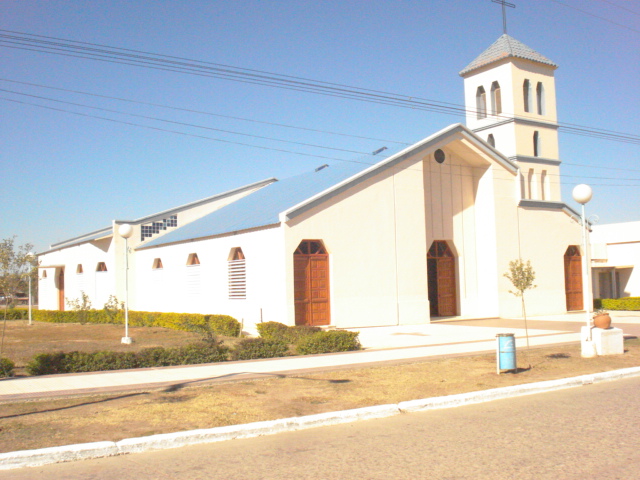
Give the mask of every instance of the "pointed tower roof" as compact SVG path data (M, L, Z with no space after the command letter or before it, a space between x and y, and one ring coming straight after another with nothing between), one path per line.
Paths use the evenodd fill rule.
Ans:
M503 34L502 36L462 70L459 76L464 76L472 71L487 65L509 57L519 58L548 65L555 69L559 66L536 51L525 45L507 34Z

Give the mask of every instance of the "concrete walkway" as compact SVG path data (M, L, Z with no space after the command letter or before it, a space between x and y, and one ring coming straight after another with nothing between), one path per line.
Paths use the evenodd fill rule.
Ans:
M166 387L249 377L287 374L295 372L388 362L400 362L438 356L462 355L496 351L496 333L515 333L517 349L527 346L523 320L491 319L455 319L423 325L359 328L363 351L331 354L174 367L19 378L0 380L0 402L13 400ZM530 346L536 346L576 342L580 340L580 329L584 324L585 314L573 314L530 318L527 322ZM622 329L626 336L640 336L640 312L613 312L613 325Z

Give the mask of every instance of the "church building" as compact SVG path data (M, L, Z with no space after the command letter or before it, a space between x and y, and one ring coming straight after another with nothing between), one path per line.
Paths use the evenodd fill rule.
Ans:
M129 239L128 274L129 306L131 310L227 314L244 321L245 329L252 332L259 321L278 321L286 324L352 327L422 324L445 318L520 317L521 301L509 291L515 289L504 275L513 259L529 260L536 274L536 288L527 293L527 314L558 314L583 309L581 231L575 219L579 215L562 202L554 74L558 65L505 33L459 73L464 80L466 123L448 126L398 153L372 165L349 163L319 167L313 172L282 180L268 179L137 220L116 220L107 228L54 245L40 256L40 309L66 309L66 301L87 294L96 308L101 308L111 295L125 299L125 239L119 234L122 223L132 225L134 234Z

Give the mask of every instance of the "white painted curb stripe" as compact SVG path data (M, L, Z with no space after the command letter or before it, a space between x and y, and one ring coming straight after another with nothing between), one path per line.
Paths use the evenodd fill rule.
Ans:
M321 426L327 426L369 419L388 417L402 413L441 408L447 408L568 388L600 382L640 376L640 366L626 369L542 382L507 387L455 395L403 402L395 404L370 407L262 422L213 428L127 439L117 442L100 442L4 453L0 454L0 470L38 466L55 463L180 447L184 446L260 436Z

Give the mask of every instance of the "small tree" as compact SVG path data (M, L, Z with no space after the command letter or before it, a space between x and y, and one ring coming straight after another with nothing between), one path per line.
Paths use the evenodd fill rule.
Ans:
M36 259L28 254L33 247L31 244L25 244L21 246L15 246L15 235L12 238L3 239L0 243L0 294L3 298L5 306L4 311L4 318L2 334L2 339L0 343L0 357L3 349L8 307L13 303L14 299L18 292L26 290L27 281L29 275L33 275L35 270L37 276Z
M83 291L81 291L81 297L78 299L67 299L66 302L69 307L74 311L77 312L77 316L79 324L84 324L88 322L89 311L92 310L92 304L88 295Z
M535 273L529 260L525 263L520 258L509 263L509 271L503 275L510 280L515 289L515 291L510 290L509 293L521 298L522 306L522 311L525 324L525 328L527 343L527 349L529 349L529 340L526 314L525 297L525 291L538 287L533 283L535 280Z
M124 302L118 300L115 295L110 295L108 300L105 304L103 308L106 314L109 318L111 324L122 323L120 320L124 314Z

